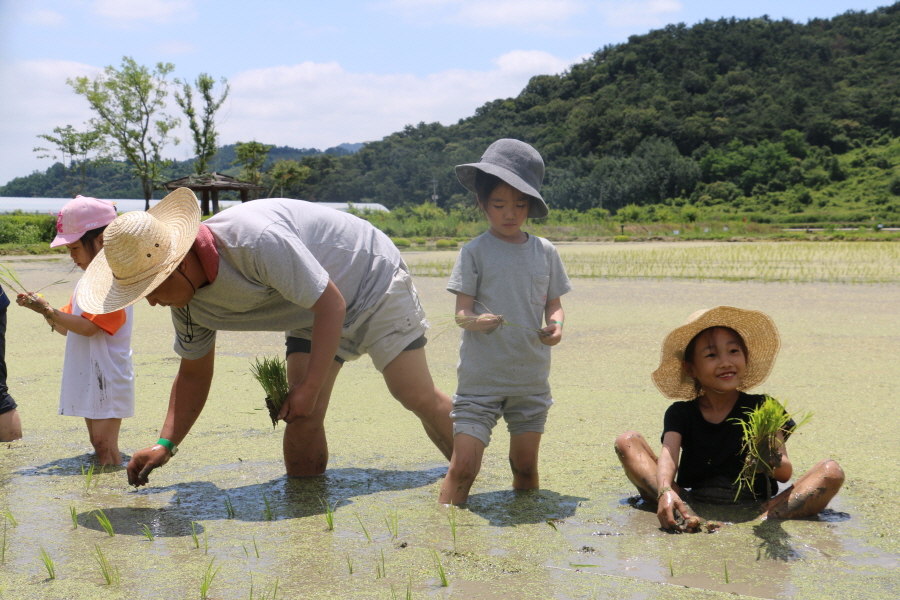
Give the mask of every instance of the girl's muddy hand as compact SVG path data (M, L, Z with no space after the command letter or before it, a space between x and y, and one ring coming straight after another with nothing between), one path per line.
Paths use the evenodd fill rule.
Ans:
M35 294L31 292L21 293L17 294L16 299L17 304L30 309L38 313L42 313L49 307L49 303L44 298L38 294Z

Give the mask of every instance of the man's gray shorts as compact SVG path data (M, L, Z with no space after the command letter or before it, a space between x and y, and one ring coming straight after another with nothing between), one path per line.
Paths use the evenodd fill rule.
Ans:
M549 409L553 402L550 392L542 395L522 396L498 396L454 395L451 416L454 421L454 435L462 433L475 437L488 447L492 431L501 416L506 420L508 430L511 436L528 432L543 433Z

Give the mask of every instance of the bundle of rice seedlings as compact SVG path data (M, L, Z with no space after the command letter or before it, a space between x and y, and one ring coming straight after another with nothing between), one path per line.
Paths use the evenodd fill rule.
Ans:
M26 288L21 282L16 272L11 265L5 264L0 265L0 282L5 288L9 289L17 294L27 294L29 303L35 302L39 297L43 297L39 292L47 287L67 283L67 280L58 280L45 286L34 292L29 293Z
M276 357L265 357L256 359L251 365L251 373L260 384L266 394L265 403L274 428L277 424L278 415L289 391L286 370L286 364L284 360Z
M763 403L753 410L747 412L747 421L737 420L743 429L743 442L742 451L746 453L744 465L736 481L738 488L735 497L736 501L745 485L752 490L756 473L764 473L769 477L773 475L775 469L781 466L782 455L777 437L779 431L786 437L810 420L812 414L808 412L797 416L793 426L787 427L793 416L786 411L787 401L783 406L776 398L766 395ZM771 497L771 490L767 488L767 495Z

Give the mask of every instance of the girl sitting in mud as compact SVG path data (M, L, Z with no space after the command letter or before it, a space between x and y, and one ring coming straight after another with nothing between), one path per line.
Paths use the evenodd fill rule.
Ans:
M773 481L766 482L767 473L757 473L750 489L740 489L736 482L746 458L740 421L745 421L748 413L765 401L765 396L744 393L765 381L771 371L780 346L779 334L771 318L758 311L722 306L693 313L685 323L668 334L663 343L660 365L650 377L666 398L681 400L672 404L665 412L661 454L658 458L642 435L631 430L615 440L615 450L629 479L637 488L643 501L657 503L657 516L663 528L696 532L703 521L692 513L687 500L720 504L750 502L761 496L765 498L767 489L777 489L775 481L785 483L792 477L792 467L785 445L786 437L782 431L776 436L781 459L770 462ZM843 471L834 460L822 460L793 484L761 505L762 518L794 519L813 515L823 510L840 489L844 480Z
M30 293L17 295L17 303L42 315L52 330L67 337L59 406L59 415L84 417L97 462L101 465L122 465L122 459L118 446L118 437L122 418L134 415L134 385L130 343L132 327L132 306L109 314L95 315L81 311L75 300L77 284L69 305L55 310L43 297ZM51 249L65 244L75 265L85 270L103 246L103 230L118 216L111 202L79 196L63 207L58 217L56 238L51 242Z
M463 328L457 390L453 398L454 444L450 465L440 493L439 502L458 504L466 502L494 427L502 414L511 436L509 459L513 474L513 488L520 491L539 487L537 463L540 440L552 401L549 384L550 348L561 341L564 315L560 297L572 289L558 253L551 243L521 230L527 218L544 218L549 210L539 193L545 166L540 155L532 146L518 140L502 139L490 145L479 162L455 167L460 182L473 193L489 224L489 230L462 247L446 289L456 294L456 322ZM491 310L502 310L503 315L491 314Z

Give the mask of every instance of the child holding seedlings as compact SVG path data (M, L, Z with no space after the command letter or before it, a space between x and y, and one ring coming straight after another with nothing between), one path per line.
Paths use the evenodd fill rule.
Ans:
M134 415L134 385L130 343L133 319L131 307L108 314L96 315L82 311L76 302L77 284L70 303L61 309L54 309L43 297L30 293L17 295L17 303L42 315L52 330L67 336L58 414L84 418L99 465L120 465L123 461L117 444L122 419ZM117 216L113 202L79 196L64 206L58 216L56 236L50 247L66 246L75 265L84 271L103 247L103 231Z
M439 502L458 504L466 502L494 427L502 414L511 437L509 459L516 491L539 487L537 462L540 441L552 399L549 386L550 348L561 342L564 317L560 297L572 289L558 253L551 243L521 230L527 218L544 218L549 211L539 192L545 168L539 152L524 142L503 138L489 146L479 162L455 167L461 184L475 193L477 203L489 223L489 230L463 247L448 282L448 290L456 294L456 321L462 329L457 391L453 398L454 447L449 469L440 493Z
M721 306L693 313L683 325L670 332L663 342L659 367L650 377L663 395L676 400L665 413L661 452L658 458L640 433L628 431L615 440L615 449L627 475L645 501L657 503L657 516L663 528L696 532L703 522L691 512L688 500L720 504L750 502L761 496L766 499L761 508L763 518L793 519L813 515L823 510L843 485L844 473L834 460L822 460L792 485L768 499L767 489L777 490L776 482L786 483L792 476L792 466L784 443L795 425L791 419L776 436L776 452L768 466L759 465L751 486L743 489L736 481L745 464L748 448L744 447L742 422L746 423L750 412L765 402L765 396L745 393L763 382L769 375L780 347L779 334L771 317L759 311Z

